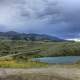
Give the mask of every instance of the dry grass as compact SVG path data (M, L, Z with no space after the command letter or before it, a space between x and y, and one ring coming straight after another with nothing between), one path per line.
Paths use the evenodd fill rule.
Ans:
M54 76L40 74L23 74L21 75L11 75L3 77L0 77L0 80L72 80L70 79L66 78L68 79L58 76L56 76L52 75Z
M30 61L23 62L25 61L20 62L13 60L7 60L9 61L4 60L0 60L0 68L33 68L46 67L49 65L45 63L34 62Z

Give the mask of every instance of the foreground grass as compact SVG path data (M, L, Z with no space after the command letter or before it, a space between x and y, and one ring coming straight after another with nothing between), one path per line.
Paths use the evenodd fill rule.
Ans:
M0 61L0 68L33 68L46 67L49 65L45 63L34 62L30 61L25 61L27 62L24 61L20 62L12 60L13 61L9 61L4 60Z
M0 71L0 80L80 80L80 68L79 68L76 66L72 64L68 65L61 65L57 64L59 65L55 64L57 65L51 65L46 68L37 68L25 69L21 69L23 68L19 69L13 68L14 69L10 68L1 68ZM76 64L79 65L80 65L80 64Z
M58 76L53 75L53 76L41 74L20 74L22 75L19 74L17 75L10 75L2 77L0 77L0 80L70 80L72 79L65 78Z

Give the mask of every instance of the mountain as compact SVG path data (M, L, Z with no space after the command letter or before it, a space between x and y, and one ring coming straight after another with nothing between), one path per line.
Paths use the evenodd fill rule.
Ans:
M0 32L0 38L4 39L5 38L11 39L14 40L25 40L38 41L65 41L65 40L52 36L47 35L43 34L39 34L29 33L30 34L23 33L19 33L14 31L11 31L7 32Z

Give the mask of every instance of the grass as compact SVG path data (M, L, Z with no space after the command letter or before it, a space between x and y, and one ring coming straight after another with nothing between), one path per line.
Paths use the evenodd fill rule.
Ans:
M46 42L38 41L31 43L33 42L28 41L16 40L17 41L9 40L1 40L0 43L0 68L35 68L48 67L49 65L45 63L33 62L31 60L32 58L39 57L54 56L80 56L80 42ZM10 75L4 76L0 76L0 80L70 80L72 79L64 78L63 77L53 74L54 75L40 74L18 74L14 75ZM78 62L79 63L68 65L62 65L61 66L66 67L73 68L71 67L78 68L80 69L80 63ZM51 65L54 66L60 66L60 65ZM39 50L37 53L36 50ZM15 57L14 55L15 53Z
M0 43L0 55L1 57L4 56L12 54L16 54L21 53L26 56L33 57L37 57L44 56L42 57L47 56L59 56L74 55L80 55L79 53L80 49L80 43L72 42L48 42L36 41L32 42L28 41L21 40L23 41L19 40L14 41L12 40L13 41L9 40L1 40ZM37 50L41 50L39 52L35 52ZM31 53L31 51L35 51L33 52L35 53Z
M26 56L27 57L32 57L30 58L34 57L38 57L53 56L76 56L74 55L79 56L80 55L79 51L80 53L80 42L49 42L35 41L33 42L21 40L15 40L17 41L11 40L0 40L0 55L1 57L4 56L15 54L23 53L21 55L22 57ZM18 56L18 59L20 55L17 55L16 58ZM36 53L36 50L40 50L38 51Z
M39 74L19 74L17 75L11 75L3 77L0 77L0 80L70 80L72 79L64 78L59 76L51 75L53 76L49 75Z
M38 41L30 42L32 41L18 40L0 40L0 67L7 68L25 68L40 67L46 67L48 64L41 63L29 61L30 59L35 58L43 57L62 56L80 56L80 42L52 42Z
M48 64L44 63L35 62L29 61L18 61L20 62L13 60L7 60L9 61L5 60L0 60L0 68L35 68L44 67L48 67Z

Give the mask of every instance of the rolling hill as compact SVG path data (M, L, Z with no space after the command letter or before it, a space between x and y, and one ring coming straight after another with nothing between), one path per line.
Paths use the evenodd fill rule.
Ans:
M26 40L30 41L28 40L35 41L66 41L57 37L44 34L40 34L28 33L30 34L23 33L19 33L14 31L10 31L8 32L0 32L0 38L3 39L8 38L6 39L19 40Z

